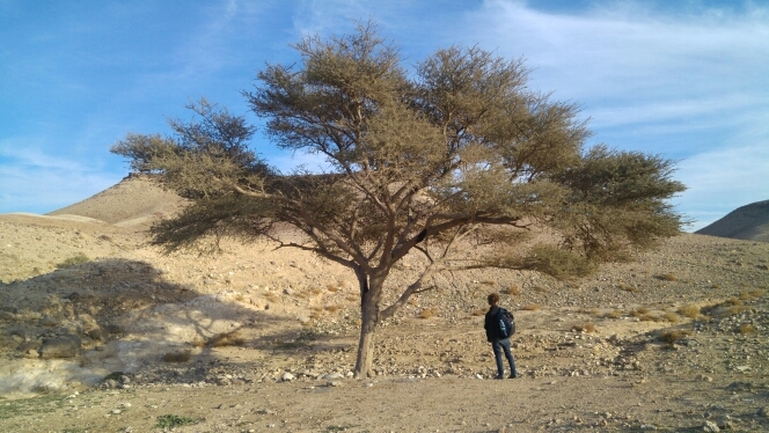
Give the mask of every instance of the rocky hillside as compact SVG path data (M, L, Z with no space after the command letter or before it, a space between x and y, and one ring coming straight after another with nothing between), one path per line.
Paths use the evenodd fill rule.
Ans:
M150 245L143 227L181 205L148 178L130 177L93 198L48 215L0 215L0 431L152 431L166 416L196 424L176 431L391 431L568 431L594 429L605 431L716 431L717 427L745 431L767 431L769 422L769 244L684 233L633 262L606 266L591 277L563 283L534 273L493 270L440 274L433 281L434 289L417 296L379 330L375 366L377 377L361 382L351 380L360 317L354 276L346 269L301 251L275 248L275 244L224 242L222 255L202 256L195 251L166 255ZM494 361L481 325L486 306L485 295L493 290L502 293L502 304L515 311L518 329L513 345L521 380L487 381L495 374ZM410 256L391 276L388 302L410 279L419 260Z
M697 234L764 242L769 242L769 200L766 200L739 207L722 218L704 228L697 231Z

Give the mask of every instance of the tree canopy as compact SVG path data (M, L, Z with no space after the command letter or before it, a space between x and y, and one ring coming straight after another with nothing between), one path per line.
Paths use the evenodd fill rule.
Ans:
M248 147L255 130L242 116L234 116L204 100L190 107L199 115L193 122L171 121L172 136L130 134L112 147L112 151L128 158L134 171L159 173L164 182L192 202L181 214L152 228L155 240L171 249L190 246L209 235L268 236L285 246L308 250L349 268L355 274L360 288L362 320L356 374L359 378L371 372L377 324L393 315L412 296L430 287L431 276L448 269L490 266L537 270L561 277L584 274L601 262L621 257L634 249L652 247L657 240L679 233L682 221L667 201L685 187L672 178L674 163L657 155L614 150L604 146L584 148L590 133L575 104L556 101L527 87L528 71L521 60L506 60L476 46L441 49L409 71L395 46L380 37L374 25L367 24L350 34L331 38L308 37L294 46L302 59L294 65L267 65L258 75L254 89L242 92L254 113L266 121L265 134L280 148L317 154L331 167L325 173L278 173ZM384 284L394 265L408 254L420 254L427 259L419 276L387 305L383 305ZM488 253L471 263L455 261L456 253L482 242ZM273 228L276 223L291 225L305 234L307 242L286 241ZM520 235L535 227L548 232L547 242L533 244Z

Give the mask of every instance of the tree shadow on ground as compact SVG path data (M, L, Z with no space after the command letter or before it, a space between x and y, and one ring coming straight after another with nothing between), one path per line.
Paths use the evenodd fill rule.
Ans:
M251 380L267 373L258 371L269 366L269 356L309 358L321 352L352 350L349 346L300 323L295 318L253 306L243 293L228 289L215 293L205 293L193 287L168 280L162 271L146 262L120 259L105 259L77 265L25 280L3 285L0 330L0 341L15 359L49 358L45 344L54 337L75 335L81 344L76 354L55 356L78 364L95 375L110 376L114 379L126 374L142 378L146 382L183 383L220 380L226 371L240 371ZM236 358L221 354L228 348L247 351L259 351L260 355Z

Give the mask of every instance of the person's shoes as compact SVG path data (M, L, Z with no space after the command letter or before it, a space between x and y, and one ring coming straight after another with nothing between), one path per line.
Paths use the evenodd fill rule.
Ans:
M511 379L518 378L521 376L517 373L512 373L509 377Z
M493 378L496 380L500 380L504 379L504 376L502 375L498 375Z

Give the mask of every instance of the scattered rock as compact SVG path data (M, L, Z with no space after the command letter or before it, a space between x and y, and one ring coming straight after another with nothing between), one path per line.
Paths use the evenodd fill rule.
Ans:
M75 358L79 353L81 345L81 339L76 335L68 334L66 335L58 336L44 339L41 348L41 357L44 359L67 358Z
M720 432L721 430L714 422L707 420L706 420L703 425L703 431L707 432L712 433Z

